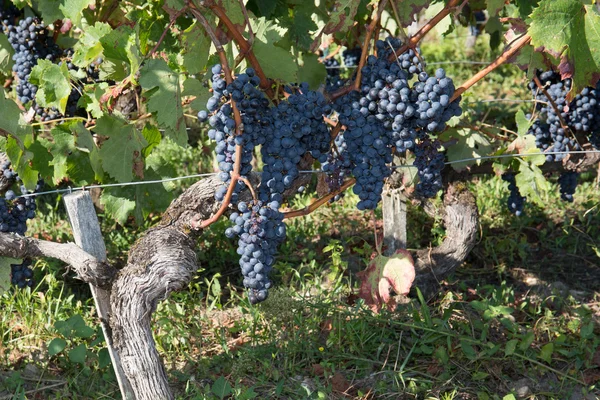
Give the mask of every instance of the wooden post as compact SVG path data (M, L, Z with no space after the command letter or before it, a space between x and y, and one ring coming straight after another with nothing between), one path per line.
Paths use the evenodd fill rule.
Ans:
M394 254L399 249L405 249L407 241L406 220L406 199L400 189L387 187L384 191L382 198L383 227L384 233L384 245L386 249L383 253L388 256Z
M107 259L105 245L93 203L88 192L83 191L69 194L64 197L64 201L71 224L76 245L103 262ZM111 328L109 322L111 308L110 303L110 291L95 286L90 284L91 292L95 302L97 312L116 376L123 399L128 400L135 400L135 396L132 388L124 373L119 355L114 347Z

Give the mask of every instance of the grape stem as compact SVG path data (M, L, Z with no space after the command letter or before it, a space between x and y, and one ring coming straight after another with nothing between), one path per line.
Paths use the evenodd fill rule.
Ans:
M249 37L248 43L249 41L249 43L251 47L253 43L255 38L254 33L251 26L247 10L244 3L244 0L239 0L239 3L243 13L248 31Z
M498 67L506 62L516 54L519 50L530 42L531 38L529 35L524 35L512 43L512 46L504 51L499 57L456 89L454 94L450 100L450 102L454 101L463 93L480 80L484 78L485 76Z
M194 216L190 224L191 228L198 230L203 229L215 222L225 213L230 203L233 192L238 181L241 177L239 173L241 164L242 152L243 145L236 145L234 166L230 176L230 182L222 203L218 211L208 219L201 221L199 215ZM194 5L190 0L189 5L192 13L203 26L215 46L217 50L227 84L231 84L233 80L233 75L228 63L227 57L223 48L212 29L208 21ZM236 135L241 135L241 128L242 124L240 112L232 98L231 102L236 126Z
M402 46L394 52L389 56L389 60L392 61L409 49L414 49L427 33L432 29L443 19L451 12L454 10L460 1L461 0L450 0L446 6L435 16L429 21L413 36Z
M377 10L374 12L374 16L367 28L366 34L357 71L353 87L354 90L359 90L361 81L361 71L365 64L368 55L369 47L372 35L380 21L381 15L384 9L387 4L388 0L381 0L377 7Z
M290 211L284 213L284 219L307 215L313 212L318 208L333 198L337 195L343 192L355 183L356 181L353 177L344 183L340 188L318 199L309 205L302 209Z
M271 85L255 55L252 50L251 46L241 33L237 30L235 25L227 15L224 9L213 1L211 0L201 1L200 4L205 7L209 8L225 25L231 37L237 44L240 48L241 52L245 54L260 80L260 86L270 98L274 98L274 94L271 89ZM189 0L189 4L193 4L192 0Z
M541 90L544 95L548 100L551 106L554 110L560 122L562 128L566 131L570 132L574 136L570 129L565 122L557 105L537 76L538 75L534 75L533 80L539 90Z
M256 204L257 200L257 196L253 186L247 178L241 176L236 179L246 184L250 191L253 199Z
M148 59L152 57L156 52L166 36L167 33L172 27L178 18L182 15L188 10L188 6L185 6L173 15L171 15L169 23L165 29L163 31L158 41L151 51L146 55L146 59Z

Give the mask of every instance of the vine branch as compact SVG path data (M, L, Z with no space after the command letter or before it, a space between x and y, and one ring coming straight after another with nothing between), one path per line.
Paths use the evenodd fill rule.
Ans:
M525 35L513 42L512 46L504 51L497 59L472 77L455 90L454 94L450 100L450 102L454 101L468 89L492 71L513 57L519 50L530 42L531 38L529 35Z
M184 14L188 10L188 6L185 6L173 15L170 18L169 24L167 26L163 31L158 41L151 51L147 54L146 58L151 58L156 52L166 36L167 33L171 28L179 17Z
M30 237L24 237L13 234L5 233L0 233L0 244L1 254L8 257L19 258L31 258L48 257L60 260L71 266L76 273L78 278L86 282L102 288L106 288L110 286L117 272L113 266L105 262L99 260L82 249L74 243L59 243L37 239Z

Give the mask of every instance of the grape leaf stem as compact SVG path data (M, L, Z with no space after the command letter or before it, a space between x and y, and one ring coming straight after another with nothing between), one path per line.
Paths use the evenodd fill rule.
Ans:
M554 110L560 122L561 126L564 130L569 132L573 134L565 122L557 105L544 86L536 75L534 75L533 80L537 87L541 90L544 95L548 100L551 106Z
M173 15L170 18L169 24L167 26L163 31L158 41L151 51L146 55L146 59L151 58L156 52L164 40L168 31L172 28L178 18L182 15L188 10L188 6L185 6Z

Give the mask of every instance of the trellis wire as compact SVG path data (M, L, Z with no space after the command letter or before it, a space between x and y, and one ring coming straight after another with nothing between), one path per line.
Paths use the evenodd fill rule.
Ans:
M132 186L150 184L155 184L195 178L200 178L218 175L218 172L211 173L195 174L158 180L131 182L110 184L92 185L73 188L70 187L63 189L33 193L17 196L17 198L24 197L35 197L50 194L70 193L87 189ZM589 154L600 153L600 150L576 150L578 151L558 152L543 152L523 154L507 154L491 156L485 156L468 158L446 162L443 164L449 165L482 160L510 158L521 158L534 156L564 154ZM298 172L304 174L325 173L322 170L302 170ZM402 168L413 168L413 165L399 165L391 167L395 169Z

